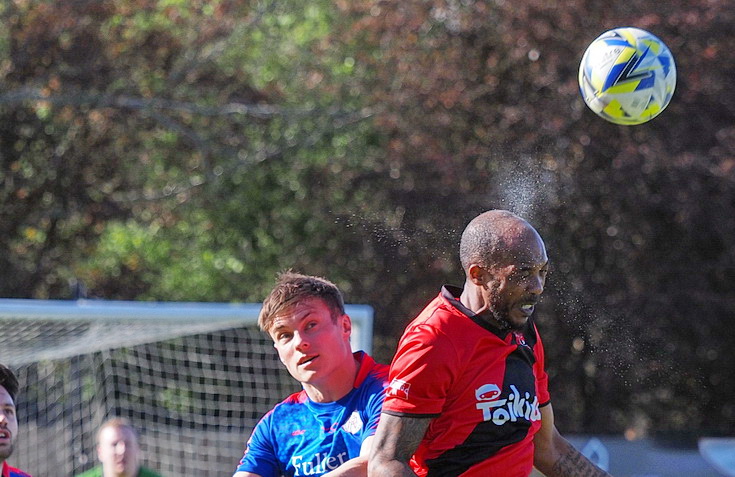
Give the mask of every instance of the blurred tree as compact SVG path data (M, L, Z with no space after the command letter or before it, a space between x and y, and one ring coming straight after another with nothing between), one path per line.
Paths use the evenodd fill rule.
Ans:
M350 150L367 151L377 143L360 123L372 114L345 90L344 80L353 74L354 61L342 51L332 52L326 38L333 13L329 2L255 2L164 2L142 1L9 4L1 13L8 28L3 96L6 132L1 137L6 175L2 218L7 222L9 255L2 289L7 296L64 297L67 280L84 279L92 295L111 298L223 300L257 300L269 286L277 270L290 266L305 266L342 247L334 234L354 212L350 204L363 204L370 196L362 185L351 185L357 175L374 172L377 165L358 155L347 155Z

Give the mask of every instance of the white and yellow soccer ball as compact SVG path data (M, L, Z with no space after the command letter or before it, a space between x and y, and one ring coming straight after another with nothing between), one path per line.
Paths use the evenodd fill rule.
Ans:
M585 51L580 64L578 79L582 97L587 106L598 115L613 123L623 125L635 125L645 123L660 114L669 104L676 86L676 68L674 58L667 46L657 37L642 29L631 27L623 27L610 30L602 34L593 41Z

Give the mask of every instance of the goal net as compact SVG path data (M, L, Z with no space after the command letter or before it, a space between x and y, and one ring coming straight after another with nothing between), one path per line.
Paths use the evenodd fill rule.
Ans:
M270 338L256 327L260 304L170 303L16 300L0 299L0 361L15 371L22 386L17 399L19 434L10 463L34 475L72 476L97 465L95 442L97 428L110 417L126 417L140 431L143 463L165 476L232 475L241 456L248 436L261 416L287 395L300 389L279 361ZM373 310L369 306L347 304L346 309L353 322L353 349L371 351Z

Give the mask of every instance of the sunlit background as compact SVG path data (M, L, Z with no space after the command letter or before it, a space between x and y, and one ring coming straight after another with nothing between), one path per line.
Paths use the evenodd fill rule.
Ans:
M259 303L284 268L328 277L344 290L347 302L371 305L375 311L373 355L387 364L405 324L447 283L463 284L457 253L460 231L477 212L505 207L526 217L545 238L553 270L536 317L545 344L557 425L564 435L617 437L626 443L696 451L702 437L731 437L735 428L735 177L735 10L731 1L636 0L623 2L517 0L310 0L6 0L0 8L0 298L83 299ZM658 118L639 126L615 126L597 117L582 103L577 84L578 64L587 45L602 32L621 25L649 29L667 44L677 62L678 81L673 101ZM231 455L232 469L241 455Z

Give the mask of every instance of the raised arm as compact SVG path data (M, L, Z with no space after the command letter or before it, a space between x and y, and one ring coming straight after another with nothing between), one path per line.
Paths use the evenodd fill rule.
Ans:
M549 404L541 408L542 426L534 438L534 466L547 477L611 477L608 473L596 466L561 436L555 426L552 406Z
M408 463L423 437L430 423L430 418L424 418L400 417L383 413L376 433L372 451L370 455L368 470L368 475L372 477L415 477L415 473L411 469Z

